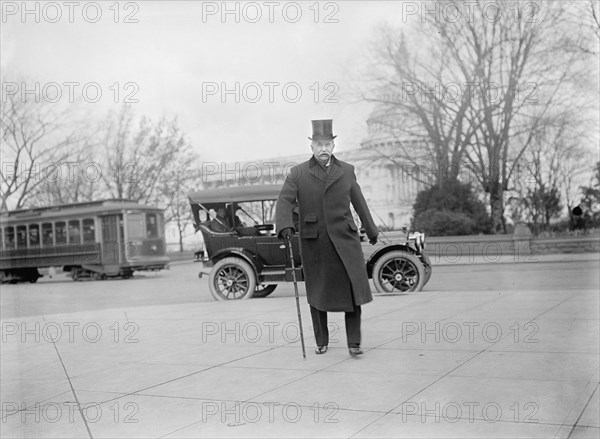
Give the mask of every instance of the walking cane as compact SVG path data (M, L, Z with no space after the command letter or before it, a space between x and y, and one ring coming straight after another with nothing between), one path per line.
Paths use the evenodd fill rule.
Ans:
M287 243L288 251L291 264L293 281L295 293L295 297L299 324L299 330L301 341L302 348L303 358L306 359L305 345L304 341L303 330L301 315L297 282L295 268L295 264L293 256L292 244L291 237L286 238Z

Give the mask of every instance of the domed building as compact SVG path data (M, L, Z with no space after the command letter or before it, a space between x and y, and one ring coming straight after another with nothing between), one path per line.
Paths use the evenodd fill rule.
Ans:
M360 149L356 151L356 157L349 161L357 167L357 179L362 184L364 194L370 205L374 216L379 218L378 224L392 229L398 229L404 226L409 226L412 215L412 208L418 192L426 188L429 181L428 166L424 156L421 142L407 138L400 130L398 124L398 118L392 118L382 111L375 110L367 121L368 133L366 138L361 141Z

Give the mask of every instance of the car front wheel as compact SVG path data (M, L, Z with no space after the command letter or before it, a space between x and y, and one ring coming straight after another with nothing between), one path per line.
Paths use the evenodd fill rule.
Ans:
M249 299L255 290L256 286L256 279L253 268L247 262L240 258L234 257L227 257L217 262L211 271L209 277L209 286L212 296L217 300L242 300Z
M425 283L425 270L422 263L416 256L406 252L400 251L393 251L383 255L376 263L374 267L372 276L374 284L378 292L383 293L408 292L416 292L421 291Z

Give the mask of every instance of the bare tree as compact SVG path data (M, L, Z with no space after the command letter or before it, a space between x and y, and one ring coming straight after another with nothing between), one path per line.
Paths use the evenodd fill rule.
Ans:
M526 159L531 165L540 164L536 166L529 166L531 173L539 169L537 181L544 184L548 187L553 187L557 188L567 210L568 216L572 220L572 209L579 203L581 196L581 186L588 180L591 173L589 167L590 157L593 157L592 147L594 140L590 133L587 125L579 125L570 119L580 118L579 114L568 113L547 124L541 138L527 155Z
M169 168L169 172L164 175L161 182L159 190L162 201L161 205L165 206L165 221L174 223L177 228L180 252L184 251L183 243L185 232L189 225L193 223L192 214L187 194L193 191L197 182L200 181L200 168L198 165L198 156L192 152L190 147L186 144L180 152L179 161Z
M133 114L131 107L124 105L118 114L110 113L104 124L100 129L100 142L104 148L102 160L102 180L106 189L112 198L128 198L127 185L134 179L133 171L135 163L129 161L132 134Z
M373 45L372 58L369 68L371 75L370 89L361 92L363 100L376 104L371 122L377 129L394 138L402 151L402 159L421 169L426 169L426 173L415 173L414 177L423 184L442 184L445 179L454 180L458 177L464 152L472 140L476 127L469 124L467 111L470 105L468 93L462 93L462 84L473 82L474 74L466 65L466 61L457 56L456 51L448 51L448 42L432 39L430 35L438 33L436 23L427 22L422 26L415 27L412 39L388 26L379 29L379 36ZM423 167L425 161L429 166Z
M550 120L540 125L544 126L533 139L523 156L524 161L520 169L514 174L513 183L521 188L519 200L523 208L523 214L535 234L539 234L542 230L547 230L550 226L550 220L559 216L562 209L561 198L561 188L562 178L561 171L563 158L567 157L568 150L565 146L567 122L563 119L558 126L553 126Z
M68 159L61 168L60 175L50 175L34 190L30 204L34 206L44 206L82 202L103 198L105 194L102 189L101 184L102 169L94 155L94 147L87 141L83 141L80 147L70 152Z
M517 164L524 153L543 129L543 123L552 115L579 108L577 80L590 74L584 65L588 55L566 49L565 35L573 31L565 22L566 3L550 1L542 3L510 2L510 8L490 17L485 2L477 2L468 18L459 21L442 19L434 14L415 30L419 43L410 53L404 38L387 30L376 57L384 67L374 79L373 94L367 98L384 108L382 119L396 133L421 140L426 155L440 176L454 178L460 176L460 166L464 163L488 197L494 232L505 232L504 211L504 194L508 189ZM428 10L432 10L445 2L429 2Z
M0 132L2 156L2 168L0 174L0 210L4 211L10 208L19 209L32 202L41 185L56 184L64 180L64 169L73 150L79 150L86 139L86 135L74 118L73 107L62 108L33 96L23 99L17 94L5 94L0 110Z
M136 127L134 111L128 106L124 106L118 114L110 114L102 129L101 141L104 145L103 162L106 171L103 175L103 185L111 197L129 199L142 203L165 208L165 221L174 223L178 230L180 252L183 251L183 240L185 231L192 219L187 195L199 179L198 157L192 150L191 146L178 126L177 119L169 120L163 116L157 123L143 116Z
M583 28L584 32L570 32L565 35L565 44L564 49L578 52L582 52L596 57L599 55L598 44L600 40L600 3L596 0L571 2L569 6L566 10L565 22L574 29Z
M463 27L458 27L443 23L441 33L453 44L464 42L460 56L471 60L471 70L476 74L472 105L469 112L470 124L478 127L475 133L473 147L468 149L465 155L469 167L489 197L493 227L496 232L505 232L504 211L504 192L508 190L516 165L525 152L542 133L545 123L552 114L572 110L575 103L570 81L580 73L576 68L581 67L579 54L560 51L562 34L556 31L563 28L565 5L559 2L544 2L539 10L535 10L536 17L524 13L534 4L528 2L520 2L514 14L505 14L496 20L489 20L482 16Z
M184 136L178 126L176 119L168 120L163 117L156 124L146 117L142 117L134 133L134 114L130 107L124 106L118 115L111 114L102 130L102 139L105 149L103 183L112 198L125 198L146 204L158 205L164 201L161 189L165 176L170 175L175 175L178 166L186 160L189 153Z

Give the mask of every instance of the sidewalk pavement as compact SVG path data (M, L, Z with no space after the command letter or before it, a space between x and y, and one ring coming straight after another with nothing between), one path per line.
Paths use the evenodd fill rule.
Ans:
M3 322L1 372L2 417L0 435L4 438L166 437L171 438L220 437L599 437L599 299L598 290L574 289L569 290L433 292L379 296L363 309L363 356L351 358L345 346L343 314L330 314L331 339L329 353L315 356L309 310L304 298L300 298L308 358L302 359L294 297L116 309L32 318L17 322Z

